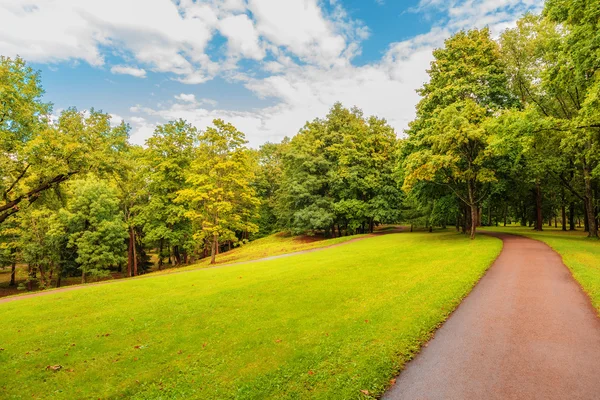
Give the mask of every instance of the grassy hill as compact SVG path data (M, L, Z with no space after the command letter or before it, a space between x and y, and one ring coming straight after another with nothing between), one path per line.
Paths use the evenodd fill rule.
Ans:
M261 262L130 280L0 304L0 319L4 322L0 334L0 398L198 398L207 399L352 398L372 396L382 392L395 374L466 295L500 251L501 241L484 236L473 242L460 234L444 232L388 235L370 238L317 252Z

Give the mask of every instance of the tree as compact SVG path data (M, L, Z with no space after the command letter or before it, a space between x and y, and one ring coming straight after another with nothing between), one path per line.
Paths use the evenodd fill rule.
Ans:
M82 273L82 282L86 282L89 276L96 277L105 276L108 268L116 266L125 261L124 255L126 250L125 240L128 236L127 226L123 220L123 216L119 208L118 192L106 183L90 175L87 179L74 181L71 187L72 191L67 209L63 209L60 216L66 225L69 236L68 246L76 250L77 254L76 260Z
M508 84L497 44L490 37L488 29L457 33L445 42L445 47L434 51L434 60L429 71L430 81L418 91L422 98L417 107L417 117L410 125L407 142L403 147L406 157L403 163L405 173L403 188L410 191L418 181L426 181L447 187L470 208L471 219L470 234L474 238L479 216L478 209L481 202L489 193L488 184L496 181L492 162L494 157L488 150L493 137L485 125L495 111L515 104L508 90Z
M115 149L124 144L127 138L127 128L123 125L111 129L108 115L92 110L85 116L72 108L62 113L57 124L52 123L48 116L51 110L51 104L40 101L44 92L40 82L40 76L20 58L13 59L0 56L0 171L1 175L0 184L0 223L38 199L42 193L56 187L76 174L81 174L91 170L99 171L110 167Z
M180 191L187 187L186 176L191 165L194 153L194 146L197 139L197 129L182 119L164 125L160 125L156 128L152 137L146 141L147 148L144 155L144 161L148 170L147 176L149 201L139 209L138 222L144 226L145 241L159 245L159 269L161 268L165 253L174 264L182 264L182 249L185 257L185 252L187 248L192 246L192 229L191 222L186 215L188 210L186 204L175 201Z
M278 194L278 213L281 225L294 233L311 233L315 231L323 231L335 236L337 227L338 234L372 231L376 223L397 221L401 205L401 197L394 174L397 141L394 130L383 120L375 117L365 118L361 110L344 108L340 103L336 103L325 118L311 121L291 140L283 158L283 175L281 189Z
M185 214L195 223L197 229L194 236L196 240L207 241L211 244L211 264L215 263L220 241L239 242L235 232L251 233L258 231L258 227L254 222L260 202L251 183L254 179L253 159L250 152L245 148L246 141L243 133L239 132L234 126L217 118L213 123L214 127L209 127L198 135L198 147L186 179L189 187L178 192L178 203L187 203L191 209Z

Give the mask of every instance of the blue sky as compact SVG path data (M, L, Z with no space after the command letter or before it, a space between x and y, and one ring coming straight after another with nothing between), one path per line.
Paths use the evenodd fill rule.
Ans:
M132 126L131 141L142 145L156 125L177 118L185 118L202 129L215 118L227 119L244 132L252 146L295 134L307 120L324 115L335 101L363 108L366 113L385 117L400 134L412 118L418 97L414 91L427 80L426 70L431 60L431 51L456 30L488 26L496 36L526 11L538 12L543 3L537 0L219 0L9 0L0 2L0 19L5 26L0 34L0 54L13 57L18 53L41 72L47 100L55 104L55 113L71 105L83 110L93 107L112 114L115 122L123 119Z

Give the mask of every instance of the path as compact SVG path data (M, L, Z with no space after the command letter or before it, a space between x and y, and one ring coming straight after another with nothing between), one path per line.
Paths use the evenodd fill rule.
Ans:
M188 269L181 271L175 271L164 274L155 274L142 275L132 278L118 279L78 285L67 286L56 289L36 292L28 294L4 297L0 299L0 304L11 302L34 297L46 296L51 294L83 289L83 288L122 282L126 279L147 279L184 273L201 270L228 267L232 266L272 260L334 248L372 237L394 233L399 233L403 231L403 227L395 227L395 228L369 234L340 243L322 247L304 250L251 260L238 262L219 264L211 266Z
M523 237L496 233L487 233L503 240L504 247L499 257L471 293L438 331L430 342L399 376L395 385L384 395L383 399L600 399L600 322L589 300L575 281L557 253L543 243Z

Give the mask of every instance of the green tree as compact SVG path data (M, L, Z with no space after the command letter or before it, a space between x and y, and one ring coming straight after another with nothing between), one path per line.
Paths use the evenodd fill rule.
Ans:
M186 215L188 210L186 204L175 201L180 191L187 187L186 176L192 162L197 131L195 127L182 120L177 120L157 127L152 137L147 140L144 160L148 171L147 176L149 201L139 211L137 221L144 226L145 241L159 245L159 269L161 268L165 253L174 264L182 264L182 251L190 247L192 239L192 228L190 219Z
M471 219L470 228L471 239L475 237L476 226L479 219L479 205L489 195L489 184L496 181L493 165L494 156L489 150L490 143L495 139L485 124L495 111L516 103L508 90L508 84L498 45L492 40L488 28L457 33L445 42L445 47L434 51L434 60L429 71L430 81L418 91L422 98L417 107L417 117L409 126L407 142L403 146L406 157L404 161L404 189L408 191L415 187L416 182L426 181L447 187L470 208Z
M127 141L127 127L123 125L111 129L108 115L93 110L85 116L73 109L62 112L57 124L52 123L48 116L51 110L51 105L41 101L43 93L39 73L34 71L20 58L13 59L0 56L0 194L2 198L0 202L0 223L38 199L42 193L56 187L76 174L92 170L100 171L111 167L115 151Z
M214 127L209 127L197 136L199 142L194 159L186 176L189 187L178 192L178 203L187 203L190 209L186 214L194 223L196 227L195 239L203 242L208 241L211 246L211 264L215 263L220 241L237 242L236 232L251 233L258 231L258 226L254 223L260 202L252 185L255 167L251 164L254 159L246 147L245 136L232 125L216 118L213 122Z
M125 240L128 236L127 227L119 207L119 200L117 191L105 182L99 180L93 176L89 176L86 180L73 181L71 188L72 192L66 210L61 210L61 217L67 227L69 238L68 246L76 250L77 254L76 260L82 273L82 282L86 282L88 277L101 277L106 275L108 268L119 265L126 260L125 255L126 249Z

